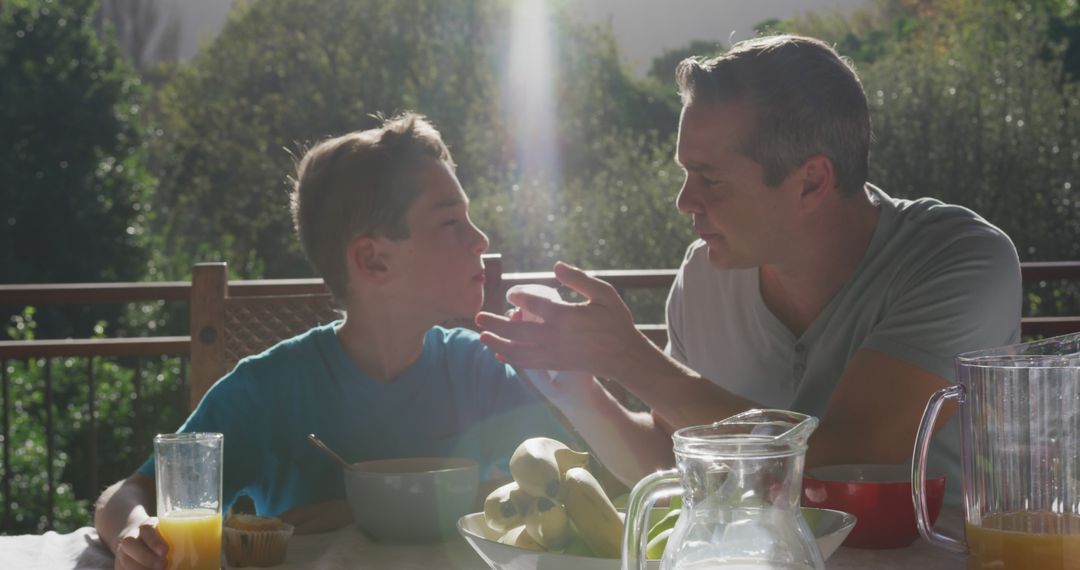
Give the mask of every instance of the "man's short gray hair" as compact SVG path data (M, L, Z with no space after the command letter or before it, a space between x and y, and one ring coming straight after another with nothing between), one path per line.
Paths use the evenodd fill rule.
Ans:
M871 124L865 93L850 61L838 55L833 48L817 39L788 35L755 38L737 43L725 54L706 60L688 58L677 66L676 77L683 104L730 102L748 103L755 112L755 127L742 151L763 166L766 184L777 186L791 171L813 155L822 154L831 159L840 192L851 196L862 189L867 179Z

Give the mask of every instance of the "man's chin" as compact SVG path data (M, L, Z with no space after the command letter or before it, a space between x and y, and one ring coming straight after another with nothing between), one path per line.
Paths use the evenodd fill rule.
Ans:
M732 255L730 251L724 248L716 248L707 243L708 253L708 258L711 265L718 269L725 270L748 269L758 266L747 260Z

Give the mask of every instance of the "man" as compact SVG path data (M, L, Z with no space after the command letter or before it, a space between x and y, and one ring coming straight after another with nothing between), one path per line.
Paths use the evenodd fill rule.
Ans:
M822 418L807 453L807 465L854 463L901 463L909 460L922 411L931 393L953 382L952 360L955 354L1018 341L1021 296L1020 269L1014 246L1005 234L969 210L928 199L898 201L866 182L871 123L865 94L852 68L822 41L780 35L741 42L724 55L704 62L689 59L681 63L676 74L683 102L676 159L686 172L676 206L690 216L701 239L690 245L667 302L669 345L662 353L635 330L628 309L611 287L566 264L555 265L557 279L587 297L582 304L557 303L519 293L511 301L543 318L543 323L513 321L490 313L478 315L483 341L518 367L582 371L545 383L539 375L531 380L561 409L610 469L630 485L648 471L670 464L670 429L713 422L752 407L786 408ZM958 434L952 424L935 436L930 465L948 473L954 498L959 482ZM631 414L589 375L617 380L651 408L652 414Z

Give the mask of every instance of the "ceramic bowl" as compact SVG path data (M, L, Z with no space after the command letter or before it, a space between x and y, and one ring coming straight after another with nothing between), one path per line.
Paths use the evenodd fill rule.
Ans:
M865 464L825 466L805 471L802 501L804 506L841 510L856 515L858 522L843 545L860 548L900 548L911 544L919 535L916 525L910 478L910 467L902 465L886 465ZM935 521L941 510L945 489L945 476L938 476L927 480L928 504L931 521Z
M540 552L498 543L498 535L485 524L482 513L472 513L461 518L457 524L458 531L492 569L507 570L621 570L621 560L579 556L554 552ZM834 510L803 508L802 513L813 533L825 560L836 550L855 524L855 516ZM667 512L666 508L654 508L650 514L656 521ZM659 561L648 561L648 569L655 570L659 569Z
M459 518L473 509L476 503L479 476L477 462L461 458L408 458L370 461L352 464L352 469L343 470L347 497L357 526L368 535L381 542L429 542L453 536L455 523Z

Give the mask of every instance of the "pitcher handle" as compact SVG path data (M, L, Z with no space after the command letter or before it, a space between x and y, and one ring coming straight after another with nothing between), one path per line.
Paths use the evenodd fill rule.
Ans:
M960 553L966 552L966 546L963 541L936 532L930 521L926 489L926 468L930 442L932 437L934 424L945 400L950 399L962 402L964 397L963 387L959 385L954 386L936 391L929 400L921 420L914 448L915 460L912 465L912 496L918 529L922 537L932 544Z
M622 570L645 570L647 562L645 538L647 534L648 513L658 499L671 497L683 494L677 469L656 472L645 477L636 484L629 497L624 531L622 555Z

